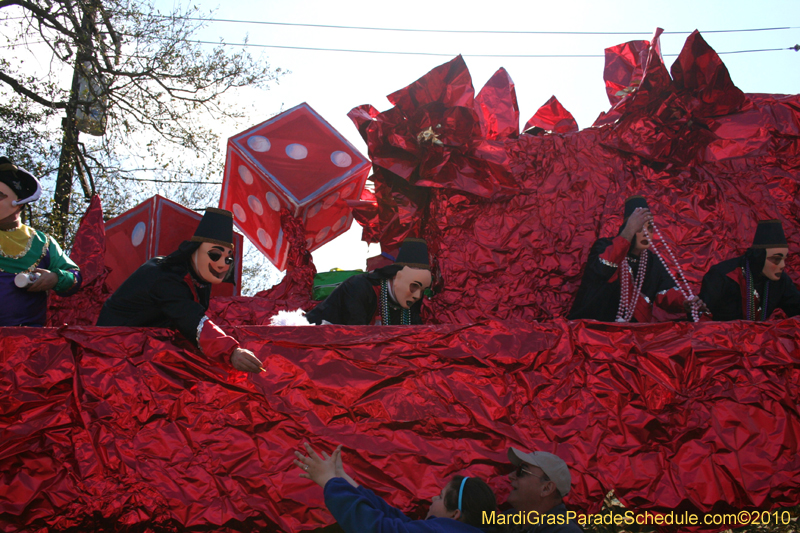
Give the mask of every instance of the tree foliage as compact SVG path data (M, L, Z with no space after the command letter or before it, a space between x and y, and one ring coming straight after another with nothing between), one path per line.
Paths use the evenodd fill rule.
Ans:
M27 216L31 224L61 237L67 246L92 193L101 193L107 217L116 215L155 193L161 194L193 209L217 204L223 165L219 136L220 125L242 118L244 109L225 95L245 87L265 89L284 73L243 51L231 51L221 43L214 48L197 42L197 34L206 26L208 16L195 7L176 7L167 13L159 10L154 0L0 0L0 47L6 50L0 58L0 151L43 178L52 202L40 201Z
M70 209L74 178L86 197L104 184L113 192L151 192L155 182L162 188L181 182L218 182L222 166L216 129L223 120L240 118L243 110L230 106L224 94L241 87L265 88L282 74L281 69L271 69L266 62L254 60L247 52L229 52L223 44L211 49L197 42L195 36L205 23L205 16L195 7L177 7L165 14L158 10L152 0L0 0L0 21L7 49L14 52L0 59L0 124L0 130L5 134L0 141L5 152L42 175L56 177L49 229L65 237L72 213ZM82 136L79 130L93 130L97 137ZM146 179L150 185L130 187ZM53 148L60 152L57 162ZM127 194L139 200L140 194Z

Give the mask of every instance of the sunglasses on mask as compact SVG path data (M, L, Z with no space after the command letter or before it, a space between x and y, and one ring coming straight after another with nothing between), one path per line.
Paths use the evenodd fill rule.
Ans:
M774 264L774 265L778 266L783 262L784 262L786 258L784 256L780 255L775 255L773 256L767 257L767 260Z
M223 254L216 250L209 250L207 253L208 257L210 258L212 262L217 262L222 258ZM231 265L234 260L233 256L226 256L225 259L225 265Z

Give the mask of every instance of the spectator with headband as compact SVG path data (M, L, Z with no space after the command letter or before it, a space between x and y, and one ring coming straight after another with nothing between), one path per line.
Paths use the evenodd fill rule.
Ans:
M516 510L525 513L535 512L539 514L538 523L533 525L528 524L521 531L528 533L582 533L581 528L573 521L567 520L567 510L562 500L569 493L571 485L571 476L567 464L559 457L551 453L538 451L526 453L511 447L508 451L508 457L515 469L509 476L512 489L506 501ZM559 519L550 520L540 515L557 515Z
M309 445L305 444L306 455L296 451L295 464L303 470L301 477L310 479L323 487L326 506L346 533L476 533L482 531L491 531L493 526L483 526L483 513L489 515L496 512L496 500L492 489L480 479L472 477L454 476L444 487L439 495L434 497L425 520L412 520L371 491L359 485L344 472L341 457L341 446L337 447L331 456L323 453L321 458Z

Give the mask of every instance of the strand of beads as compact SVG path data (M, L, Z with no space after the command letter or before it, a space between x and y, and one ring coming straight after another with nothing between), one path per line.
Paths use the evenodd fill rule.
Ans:
M745 261L745 265L744 267L746 287L747 297L747 303L746 316L747 320L755 321L755 302L753 280L750 270L748 261Z
M655 241L650 236L646 226L643 228L645 237L651 240L653 244L652 248L667 272L675 283L676 286L686 300L692 300L694 296L689 284L685 277L682 269L676 259L671 249L664 239L655 223L651 223L655 232L658 237L661 244L663 244L672 261L676 268L680 281L673 275L662 255L659 251ZM697 307L697 302L692 302L690 310L693 322L699 322L699 313Z
M747 300L746 319L754 321L758 320L758 311L761 310L761 321L766 321L768 309L769 287L769 281L766 281L764 288L764 296L759 309L756 304L756 299L759 295L755 289L755 282L750 267L749 262L745 260L745 265L743 269L745 275L746 285Z
M627 258L621 262L618 268L618 272L620 280L620 299L615 320L617 322L625 322L625 316L627 312L628 298L628 278L630 274L630 268L627 262Z
M388 296L388 280L383 280L381 283L381 313L382 325L391 325L390 318ZM401 325L411 325L411 313L410 309L405 309L401 308Z
M627 256L620 266L620 281L621 285L620 290L620 302L616 318L616 322L630 322L633 316L636 304L640 295L644 280L647 261L647 250L644 250L640 257L636 278L633 280L632 270ZM631 293L628 286L629 278L633 283L633 292Z

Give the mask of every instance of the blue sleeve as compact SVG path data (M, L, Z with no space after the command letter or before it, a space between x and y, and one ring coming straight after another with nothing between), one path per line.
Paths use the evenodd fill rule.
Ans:
M368 488L360 486L355 489L377 509L383 512L386 516L407 522L411 520L400 510L391 506L384 500Z
M339 524L346 533L432 533L445 530L438 527L439 519L428 521L411 520L370 491L362 487L355 488L342 478L333 478L327 482L324 488L324 495L326 506Z

